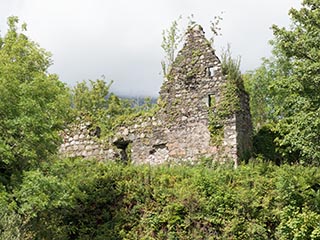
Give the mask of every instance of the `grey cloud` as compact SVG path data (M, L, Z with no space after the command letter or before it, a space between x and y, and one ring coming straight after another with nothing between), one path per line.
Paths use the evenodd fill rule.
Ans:
M61 80L71 85L84 79L94 79L99 77L103 74L109 79L114 79L113 90L122 94L133 94L156 95L159 90L162 80L159 74L161 70L160 62L163 57L161 49L162 30L169 27L171 22L180 15L187 16L193 13L196 21L203 25L209 37L209 25L214 16L224 11L223 18L221 25L223 35L216 40L215 47L218 51L230 42L235 56L242 55L242 71L251 70L260 65L260 58L269 55L270 49L267 42L273 37L269 27L274 23L283 26L289 23L287 12L292 7L299 7L300 0L241 0L228 0L224 1L214 0L153 0L116 0L30 0L26 1L10 0L2 2L0 13L0 28L2 36L5 31L6 18L11 15L17 15L28 24L29 36L41 46L53 53L54 64L50 70L60 75Z

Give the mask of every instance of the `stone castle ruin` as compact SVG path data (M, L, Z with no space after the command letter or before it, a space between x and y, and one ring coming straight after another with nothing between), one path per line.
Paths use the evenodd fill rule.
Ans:
M205 37L203 29L198 25L188 30L185 43L172 65L169 73L161 88L160 93L158 111L151 117L142 117L135 119L134 123L119 128L114 138L110 142L115 146L116 150L101 147L93 138L88 139L85 134L69 132L64 138L64 142L59 151L70 156L95 157L94 150L100 159L119 157L124 160L130 159L134 164L160 164L168 162L187 161L192 163L203 157L226 161L231 160L237 165L239 159L244 158L251 151L252 141L252 129L249 105L249 98L243 88L237 88L237 99L239 108L229 113L217 122L218 110L218 105L222 100L223 89L227 82L227 78L223 75L220 61L216 55L210 43ZM83 141L91 144L86 146ZM78 137L76 142L74 136ZM234 102L235 99L228 99ZM81 130L85 132L85 127Z

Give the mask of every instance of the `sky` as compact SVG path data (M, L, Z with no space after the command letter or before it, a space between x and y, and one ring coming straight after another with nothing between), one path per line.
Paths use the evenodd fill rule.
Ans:
M214 16L220 16L224 19L220 22L221 36L216 38L214 47L218 55L229 43L234 57L241 56L241 68L242 72L253 70L261 65L261 58L270 56L271 47L267 42L273 38L270 27L274 24L287 27L291 24L288 12L290 8L300 8L301 0L156 0L0 0L0 35L3 36L6 32L7 27L6 22L9 16L18 16L21 22L27 23L28 28L27 35L43 48L52 53L53 64L48 71L58 74L61 80L70 86L74 86L78 82L89 79L94 80L104 76L108 82L113 80L112 91L120 95L149 96L157 96L163 81L161 73L161 62L165 56L161 46L163 30L169 28L172 22L182 16L180 23L181 28L185 28L187 17L193 15L196 22L203 26L207 38L211 38L210 29L210 21L214 20Z

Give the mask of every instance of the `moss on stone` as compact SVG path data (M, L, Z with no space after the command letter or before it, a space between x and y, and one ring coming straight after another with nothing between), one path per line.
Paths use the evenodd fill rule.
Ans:
M224 129L223 124L224 126L224 120L219 117L216 113L212 111L214 109L210 109L212 110L209 110L209 126L208 126L210 134L211 142L212 145L215 146L221 146L223 142L224 134Z
M225 76L226 80L220 87L220 97L219 101L215 101L215 98L211 98L211 102L210 104L211 108L209 112L209 131L210 129L212 143L218 146L222 143L223 137L223 127L225 123L226 119L230 118L232 115L241 110L240 95L242 88L243 84L239 67L240 66L238 62L234 60L228 55L223 55L222 62L222 72Z

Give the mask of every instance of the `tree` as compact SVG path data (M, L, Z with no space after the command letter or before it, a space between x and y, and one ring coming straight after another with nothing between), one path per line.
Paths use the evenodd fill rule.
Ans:
M310 162L319 164L320 158L320 90L319 86L320 82L320 10L320 2L317 0L303 0L301 10L291 9L290 12L293 24L292 28L288 30L277 26L273 26L275 38L274 43L276 49L288 59L292 66L290 75L284 77L278 81L274 87L278 96L281 96L282 104L277 107L276 111L281 118L276 126L281 136L276 140L280 146L287 146L284 153L299 152L300 160L304 162Z
M73 89L73 108L81 112L87 112L93 115L98 114L99 111L107 108L107 98L112 81L108 85L104 77L102 79L98 79L95 81L89 79L89 84L85 81L78 83Z
M166 77L170 70L170 66L171 66L176 56L176 53L179 45L183 39L183 35L181 34L181 30L179 29L178 22L183 17L179 16L178 20L173 21L170 28L166 30L165 31L164 29L162 34L163 38L161 46L165 53L165 59L161 63L163 75Z
M55 152L60 141L59 132L63 127L68 116L69 109L69 94L68 90L63 83L59 81L58 76L53 74L49 74L47 70L51 63L50 54L29 39L24 33L27 25L23 24L20 32L17 26L18 22L18 17L10 17L8 20L9 29L4 37L0 39L0 147L0 163L1 181L7 184L11 177L18 177L22 171L38 166L39 162L47 160L48 157Z
M279 114L275 111L276 107L282 104L282 95L277 95L275 88L279 80L290 75L291 71L291 63L282 55L277 51L275 49L273 52L273 56L269 59L264 58L262 63L260 67L254 71L250 71L243 75L244 79L245 88L250 94L250 105L252 117L252 120L255 132L257 132L267 124L273 123L279 118Z
M256 77L260 75L260 77L253 79L257 84L250 85L256 88L262 83L263 91L259 97L254 97L257 104L261 100L265 99L266 103L260 109L257 113L262 112L266 113L267 118L273 122L273 131L279 135L275 140L279 150L285 157L295 156L295 160L304 163L320 164L320 90L319 86L320 80L320 10L320 2L317 0L304 0L300 10L295 9L291 9L289 13L291 17L292 24L289 29L279 27L275 25L272 27L275 37L272 42L273 48L273 58L263 64L263 66L255 72ZM260 122L265 122L268 120L264 119Z
M108 136L112 133L116 124L116 119L121 116L125 117L134 111L130 100L120 98L114 94L110 93L110 89L112 82L107 83L103 77L102 79L92 80L79 82L72 90L72 105L74 112L73 112L75 117L80 117L80 121L86 120L90 122L94 125L99 127L101 131L101 134L103 137Z

